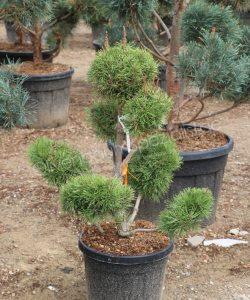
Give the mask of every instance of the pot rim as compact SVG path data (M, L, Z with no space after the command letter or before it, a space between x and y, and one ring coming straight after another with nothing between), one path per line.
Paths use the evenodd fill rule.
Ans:
M184 161L190 161L201 160L210 159L226 155L230 152L233 148L234 143L233 138L226 134L225 135L228 141L227 144L224 145L220 147L214 148L210 150L192 151L179 152L181 156ZM205 126L195 125L183 124L182 127L184 128L191 129L198 128L202 129L206 131L210 131L210 130L219 132L221 131L215 130Z
M84 233L83 232L79 235L78 246L82 253L86 254L86 255L92 259L97 261L111 264L126 265L133 265L144 264L162 260L163 259L167 257L172 251L174 247L173 241L171 240L170 239L169 243L163 250L156 252L144 255L126 256L120 256L112 254L103 253L96 250L88 246L84 243L82 238L83 238Z
M27 75L28 77L25 81L25 82L36 81L49 81L62 79L71 77L72 76L74 72L74 68L70 67L68 71L64 71L59 73L48 74L38 75ZM19 75L21 74L17 74L17 76Z

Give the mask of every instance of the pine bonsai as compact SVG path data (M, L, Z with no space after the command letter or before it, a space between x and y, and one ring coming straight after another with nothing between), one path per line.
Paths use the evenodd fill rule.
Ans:
M204 189L187 189L176 197L170 207L163 211L159 218L158 226L154 228L134 228L134 222L137 215L142 198L147 197L148 201L158 201L166 191L172 179L173 173L181 164L180 156L174 142L168 135L156 133L161 125L161 118L170 110L171 104L170 99L152 84L156 73L157 65L150 54L145 51L126 44L125 37L123 43L100 52L91 66L89 73L89 77L97 92L98 101L90 112L90 117L97 121L95 125L99 135L105 138L113 136L115 144L115 179L89 173L85 162L82 175L76 176L72 172L77 168L70 163L65 165L60 145L46 139L36 141L30 148L30 156L33 163L43 174L48 181L58 185L55 178L59 178L60 184L66 181L60 188L61 202L62 208L69 213L74 213L90 223L97 226L102 233L102 221L112 221L116 222L118 236L129 237L137 232L145 232L160 231L172 237L176 234L180 234L197 227L203 218L209 215L212 203L212 193ZM106 127L105 120L110 123L110 115L107 107L112 107L113 132ZM122 150L125 140L125 135L129 154L122 162ZM134 137L133 150L130 149L129 142ZM66 159L70 153L66 151ZM70 170L70 177L66 174ZM129 209L133 206L132 213Z

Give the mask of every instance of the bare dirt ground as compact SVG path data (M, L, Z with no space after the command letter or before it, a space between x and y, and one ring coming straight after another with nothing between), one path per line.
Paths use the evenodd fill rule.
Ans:
M46 130L15 129L11 131L0 130L0 299L41 300L52 299L75 300L86 299L86 289L82 257L77 246L77 238L80 225L60 212L58 191L45 183L41 177L29 164L27 156L27 148L35 138L42 135L57 139L63 139L80 150L89 158L95 171L102 174L110 174L112 170L111 156L104 142L97 140L85 119L84 109L91 104L91 90L86 81L87 70L95 55L91 47L91 35L89 30L81 23L69 41L68 45L55 61L73 66L76 71L73 78L69 121L67 125L56 129ZM245 300L250 299L250 258L248 246L243 245L232 247L226 250L215 247L191 249L184 238L177 241L167 268L165 295L166 300L198 299ZM235 147L229 157L219 202L216 223L205 230L199 230L208 237L228 237L228 229L237 228L250 231L249 212L250 138L249 105L244 104L234 110L210 120L207 124L234 137ZM208 111L225 107L229 104L212 100L208 101ZM0 37L4 38L4 32L1 26Z

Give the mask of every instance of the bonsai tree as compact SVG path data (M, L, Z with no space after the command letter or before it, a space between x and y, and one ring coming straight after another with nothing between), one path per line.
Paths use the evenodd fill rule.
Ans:
M89 253L94 253L92 257L85 255L86 276L88 288L91 290L92 281L95 281L95 296L89 298L94 299L109 298L111 290L114 295L114 283L118 287L115 293L119 293L118 299L130 299L134 294L134 289L140 296L136 299L150 299L141 296L142 292L145 296L145 283L142 277L148 272L150 264L132 264L133 272L131 272L129 262L118 264L122 256L134 256L135 260L145 254L145 258L155 256L156 264L157 281L154 299L159 299L162 288L166 257L172 248L172 240L174 236L184 234L189 230L196 229L203 219L208 216L211 210L212 198L211 192L205 189L187 189L176 195L169 206L160 214L156 225L149 222L141 221L135 222L143 198L150 199L146 201L159 201L170 185L174 172L182 163L175 143L167 134L158 132L163 115L170 110L171 102L165 94L153 85L154 77L157 69L157 65L150 54L143 50L126 44L124 38L123 43L99 52L89 71L89 77L97 92L97 99L90 111L90 118L95 126L95 130L101 137L114 139L115 147L115 178L108 177L91 173L84 162L83 169L79 163L82 159L73 159L73 150L65 151L62 156L60 148L57 143L43 138L34 142L30 149L29 154L32 163L51 183L59 185L61 206L64 211L83 219L87 223L79 243L88 249ZM143 281L142 288L135 287L125 291L123 287L134 276L136 283ZM147 250L138 249L130 254L130 242L139 238L140 243ZM126 139L129 154L122 163L122 147ZM101 252L106 259L101 261L101 270L96 267L100 262L95 256L102 256ZM151 284L152 278L147 274L147 286L156 286ZM94 274L98 274L98 279L88 279ZM130 138L133 139L133 150L130 149ZM120 242L126 245L125 249L119 247ZM81 174L77 176L73 174L75 170ZM72 163L77 162L78 170ZM97 271L93 272L92 264ZM117 294L111 298L116 299Z
M125 31L122 44L109 48L99 53L90 68L88 75L90 81L93 85L97 93L96 99L89 113L90 121L99 137L113 141L114 145L114 159L115 173L117 177L122 177L122 172L121 168L122 160L122 150L125 134L129 153L131 148L130 141L133 137L135 142L140 140L141 135L149 134L158 129L161 125L164 115L170 111L172 104L171 100L164 93L154 86L154 82L157 72L157 64L151 55L146 51L126 44Z
M143 48L147 49L153 54L155 58L167 64L167 90L168 96L172 97L174 103L173 108L167 120L168 125L167 130L171 131L178 128L180 124L187 123L209 117L209 115L200 116L205 106L204 100L211 96L219 98L225 98L233 101L233 105L224 110L212 113L211 116L224 112L236 106L244 100L247 100L246 96L248 92L247 88L249 85L249 55L245 51L248 47L248 28L240 26L239 22L231 8L209 3L203 0L193 2L186 8L184 1L174 0L172 11L173 16L171 30L168 35L171 43L164 48L158 46L147 34L143 25L143 20L148 19L154 16L162 26L167 34L169 30L157 11L157 5L156 1L141 1L131 0L127 6L127 1L122 0L118 0L111 3L105 0L99 0L106 8L107 13L111 18L115 16L127 26L132 27L138 43ZM193 116L188 120L180 120L180 111L191 99L196 101L201 104L198 112L194 110ZM189 58L185 53L190 53L192 47L203 47L199 56L192 56L192 62ZM185 95L189 87L194 85L197 89L197 95L193 97L188 97ZM211 55L211 48L208 39L212 42L217 44L216 48L221 50L213 53L213 59L207 60L208 55ZM184 64L184 58L186 67L194 63L197 71L187 74L187 68L183 68ZM211 85L211 71L216 69L216 75ZM202 62L206 61L206 69L205 71ZM220 55L224 50L226 51L225 57ZM232 55L231 48L237 49ZM234 78L237 78L237 83L234 82ZM230 61L230 68L227 67ZM140 38L142 34L144 39ZM216 89L213 88L215 83ZM201 73L204 73L201 78Z
M76 24L80 16L81 6L80 1L74 1L62 0L54 1L50 0L42 1L31 1L8 0L4 1L1 1L0 8L0 18L13 22L15 28L19 37L19 44L24 44L24 35L27 34L30 38L33 48L33 55L34 63L38 64L42 62L42 38L45 32L51 32L50 34L56 42L56 46L53 52L53 57L59 53L61 45L62 39ZM64 32L58 26L58 24L63 22ZM72 22L66 22L69 18Z
M144 229L133 229L135 219L137 215L141 199L146 197L152 201L158 201L166 191L170 184L175 170L180 166L181 160L176 145L170 137L163 133L154 133L159 130L163 116L171 109L171 101L165 94L153 85L157 65L152 56L146 51L127 44L124 36L123 43L100 52L92 64L88 75L96 90L98 98L90 111L90 118L99 136L112 139L115 144L115 171L116 179L110 179L100 175L90 174L88 165L78 152L74 153L74 151L63 144L58 144L45 138L39 139L30 147L29 154L32 164L38 168L45 178L51 183L60 187L62 206L64 210L73 213L80 214L86 220L99 226L101 221L107 220L111 217L116 220L118 228L118 234L125 237L139 231L148 231ZM156 230L163 230L171 236L193 228L210 213L212 197L210 192L202 189L187 189L175 198L169 208L161 214L159 225ZM122 162L122 148L126 135L129 154ZM129 147L130 137L136 140L131 151ZM136 197L133 212L129 214L129 208L133 202ZM105 71L109 65L109 72Z

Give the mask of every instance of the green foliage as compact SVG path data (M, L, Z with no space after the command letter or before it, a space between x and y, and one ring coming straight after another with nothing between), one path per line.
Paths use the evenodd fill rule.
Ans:
M52 140L45 137L37 138L34 143L30 146L29 151L29 157L32 165L42 173L43 177L47 180L49 184L55 185L58 187L65 183L72 177L84 174L90 172L90 167L88 162L80 153L80 152L70 147L66 144L62 142L57 142Z
M238 12L246 12L250 10L250 2L247 0L210 0L208 1L215 4L219 4L225 6L229 6L234 10Z
M198 188L189 188L184 190L179 194L175 196L169 207L164 210L160 215L159 222L159 227L161 231L168 234L171 238L176 235L182 235L191 230L196 229L204 218L208 217L211 212L212 204L213 199L212 194L209 190Z
M168 189L173 177L173 172L179 168L181 164L181 159L180 157L174 141L165 134L156 134L142 141L140 146L133 155L128 165L129 175L129 184L136 192L140 193L143 197L154 201L158 201Z
M61 189L61 201L63 210L80 215L89 222L94 223L104 220L108 220L112 217L116 217L127 210L133 199L133 190L127 186L122 185L119 179L110 179L106 177L98 175L87 175L83 176L75 177L68 181Z
M250 56L250 26L248 25L243 25L242 28L243 32L240 45L240 54L244 54Z
M19 21L29 27L33 27L35 23L38 20L43 23L49 21L53 16L53 0L28 0L30 1L24 0L3 0L0 4L0 9L5 9L5 13L4 18L10 21L20 20Z
M249 57L244 58L239 56L239 46L238 48L232 43L228 41L226 42L217 34L207 32L203 36L201 44L193 42L189 43L186 47L180 54L178 58L178 66L177 68L179 76L191 81L201 92L208 92L212 95L218 97L223 97L234 100L239 101L245 93L246 86L249 84Z
M104 10L105 10L99 2L99 0L86 0L84 4L84 8L82 11L82 17L85 22L92 27L96 27L103 23L103 22L107 22L108 20L107 16L105 14Z
M98 0L101 5L105 8L105 13L108 17L109 18L113 19L114 17L123 20L127 21L131 21L133 17L141 21L142 20L149 17L152 11L157 5L157 1L155 0Z
M23 82L28 78L24 76L16 76L11 72L3 68L0 72L0 126L7 128L11 128L17 126L23 126L28 125L30 117L31 117L29 112L27 108L26 109L26 104L29 98L29 93L23 89Z
M213 27L221 38L225 41L230 41L228 40L239 42L242 32L237 20L234 16L232 10L228 7L223 7L219 5L207 3L206 1L202 0L197 0L189 5L183 15L182 20L181 28L182 38L185 44L192 41L201 42L204 31L209 31L210 33Z
M154 130L158 129L162 125L163 117L169 113L172 107L172 100L167 95L159 89L154 87L147 87L146 90L138 94L130 101L126 101L123 112L125 121L124 121L126 127L132 135L139 136L144 133L150 133Z
M150 53L146 52L146 51L135 47L131 45L122 46L121 44L98 53L96 58L91 65L88 75L89 80L100 94L105 97L118 99L122 101L131 98L143 88L144 82L152 82L157 74L157 65Z
M106 139L115 140L115 128L117 123L118 111L117 113L118 107L118 101L116 100L109 99L105 99L102 101L95 101L92 106L91 109L87 110L88 115L88 119L90 123L94 129L97 136L103 139Z
M55 24L51 30L48 34L48 36L46 40L47 44L54 47L56 43L57 36L61 36L60 37L64 43L65 42L67 38L71 33L74 28L75 28L79 21L81 16L81 11L80 0L71 1L67 0L56 0L53 4L53 18L58 19L59 19L69 14L71 16Z

